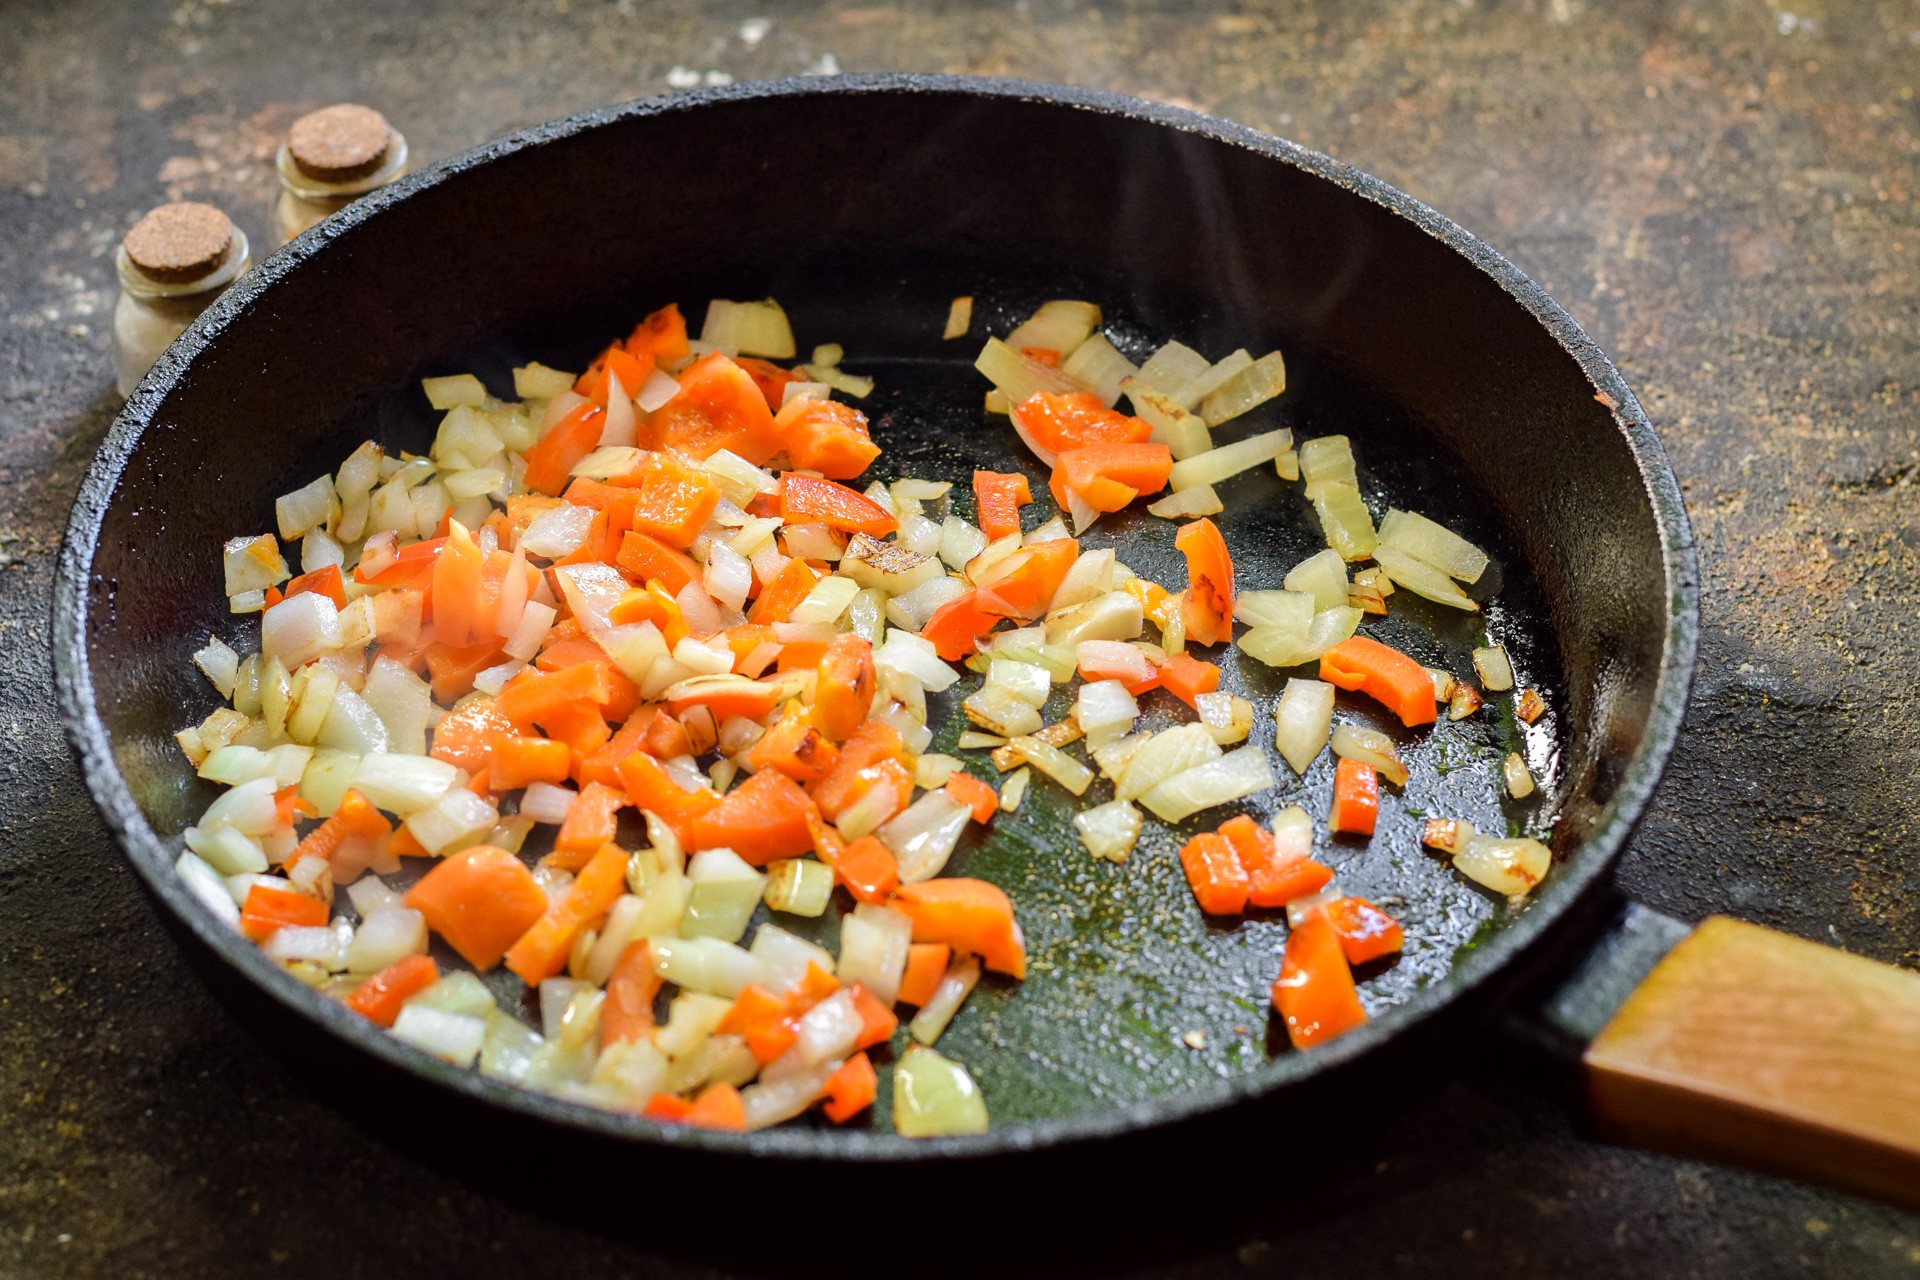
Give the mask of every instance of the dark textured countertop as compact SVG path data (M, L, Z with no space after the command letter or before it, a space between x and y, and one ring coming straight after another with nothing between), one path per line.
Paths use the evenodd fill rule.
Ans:
M384 109L424 160L566 112L713 78L879 69L950 70L1076 82L1190 104L1282 134L1382 175L1480 233L1547 285L1620 362L1665 436L1700 538L1705 591L1703 659L1687 736L1621 877L1638 898L1687 919L1723 910L1909 967L1920 967L1920 716L1912 673L1920 632L1920 5L1717 0L1695 5L1399 0L1257 6L1097 3L793 5L582 0L299 5L266 0L9 4L0 45L0 755L11 800L0 808L0 1276L715 1275L520 1213L408 1162L290 1086L188 976L98 826L62 742L51 705L45 631L53 559L72 493L116 406L107 345L114 241L141 211L169 195L220 202L261 242L276 137L301 110L346 98ZM1140 1257L1139 1275L1920 1276L1920 1218L1799 1185L1590 1143L1548 1096L1492 1059L1442 1071L1378 1146L1331 1167L1321 1213L1222 1222L1211 1254Z

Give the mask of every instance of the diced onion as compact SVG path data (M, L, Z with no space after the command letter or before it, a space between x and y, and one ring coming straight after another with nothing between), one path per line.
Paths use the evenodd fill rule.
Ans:
M1453 866L1470 879L1496 892L1512 897L1527 894L1544 878L1551 864L1551 853L1544 844L1529 838L1499 839L1475 834L1468 840L1466 848L1453 856Z
M664 979L691 991L730 1000L748 985L762 980L766 975L760 963L747 951L730 942L711 937L673 938L656 936L650 941L649 952L656 972Z
M930 579L912 590L891 597L887 602L886 613L888 620L909 632L919 632L940 606L966 593L967 588L960 580L951 577L939 576Z
M1169 778L1139 797L1141 804L1165 821L1178 822L1198 811L1245 798L1276 785L1264 752L1258 745L1248 745Z
M1243 591L1234 598L1234 619L1253 627L1278 627L1297 634L1304 640L1316 609L1316 597L1295 589Z
M1328 743L1336 692L1331 684L1312 679L1290 678L1276 706L1276 748L1296 774L1304 774Z
M1306 592L1314 596L1316 611L1347 606L1349 586L1345 560L1337 550L1329 549L1317 553L1294 567L1285 577L1284 586L1288 591Z
M1044 624L1048 644L1074 646L1089 640L1130 640L1139 636L1144 626L1144 617L1139 599L1128 591L1112 592L1060 613L1048 616Z
M824 913L830 899L834 881L832 869L824 864L812 860L785 859L769 864L764 899L771 909L807 917L818 917ZM756 936L756 944L768 927L764 925Z
M637 390L634 397L636 407L643 412L651 413L661 408L677 396L681 386L670 374L656 367L648 375Z
M1176 341L1170 341L1155 351L1139 371L1138 381L1144 388L1168 394L1187 384L1211 367L1210 362L1196 351Z
M1328 484L1337 484L1358 488L1357 471L1349 440L1345 435L1329 435L1302 442L1298 449L1301 474L1307 483L1307 497L1314 498L1320 488Z
M1219 758L1223 752L1203 726L1189 724L1166 729L1148 739L1136 749L1115 781L1115 796L1122 799L1138 798L1161 783L1197 766Z
M1331 743L1335 755L1369 765L1383 777L1398 786L1405 787L1408 777L1407 767L1399 756L1391 738L1379 731L1343 724L1332 730Z
M763 1071L759 1081L740 1091L746 1126L749 1131L758 1130L797 1117L818 1099L828 1080L840 1064L831 1061L772 1079Z
M975 363L975 368L984 375L1016 406L1040 392L1065 394L1079 390L1078 385L1064 373L1025 356L1005 342L990 336Z
M486 404L488 398L486 390L478 378L469 374L422 378L422 388L431 406L437 410L448 410L458 406L480 406Z
M487 1022L482 1018L424 1006L415 1001L405 1005L390 1029L392 1035L407 1044L462 1068L470 1066L478 1055L487 1033Z
M1103 679L1082 684L1077 694L1075 717L1086 737L1090 749L1120 737L1130 731L1139 713L1138 703L1119 679Z
M928 691L939 692L951 686L959 677L952 667L939 658L931 642L903 631L890 631L884 641L873 653L876 671L894 671L917 680Z
M1063 359L1070 357L1102 322L1101 309L1095 303L1073 300L1052 300L1042 304L1034 314L1008 334L1006 344L1016 351L1035 350L1051 350Z
M1034 736L1012 736L1007 745L1036 769L1045 773L1074 795L1083 795L1093 779L1092 770L1066 754L1058 748Z
M515 394L522 400L549 399L570 390L579 375L550 368L537 362L532 362L527 365L516 367L513 371Z
M1172 493L1148 506L1149 513L1162 518L1172 519L1217 514L1225 509L1217 493L1210 484L1196 484Z
M944 575L941 562L932 556L914 550L902 543L884 543L866 534L854 534L839 565L839 572L863 586L880 590L892 595L904 594Z
M1031 773L1027 767L1014 770L1003 782L999 794L999 805L1001 810L1011 813L1019 809L1030 783Z
M1021 701L1037 709L1044 705L1051 693L1051 680L1046 670L1037 666L996 656L989 663L984 689L1003 688Z
M1127 800L1116 799L1075 814L1073 824L1081 840L1094 858L1120 863L1125 861L1135 846L1143 826L1143 818L1139 810Z
M281 539L291 542L302 537L312 529L327 524L340 508L332 476L322 475L301 488L277 498L275 504L276 521Z
M1483 687L1490 692L1500 692L1512 689L1515 682L1512 667L1503 646L1474 648L1472 655L1473 664Z
M1323 486L1311 499L1328 545L1348 561L1362 560L1372 556L1377 546L1377 539L1370 516L1357 489L1353 485L1330 483Z
M971 327L973 308L973 296L964 294L952 300L942 335L943 340L951 340L964 336Z
M1061 582L1048 606L1049 613L1077 605L1114 590L1112 577L1116 554L1110 549L1099 549L1082 553L1074 562Z
M730 355L737 354L777 359L791 359L798 353L790 324L784 311L777 302L770 298L761 301L739 302L717 299L710 301L699 340Z
M1139 377L1127 379L1123 385L1139 417L1152 427L1151 440L1168 446L1174 458L1185 461L1213 450L1212 439L1204 420L1164 394L1141 385ZM1193 480L1194 484L1211 482L1204 480Z
M1195 696L1195 704L1199 720L1216 742L1224 746L1244 740L1251 730L1253 718L1253 706L1244 698L1225 692L1211 692Z
M706 937L734 943L742 936L765 891L765 876L739 857L732 849L711 847L694 854L686 869L689 891L679 932L686 938Z
M374 752L361 756L354 769L350 785L361 792L377 807L397 814L408 815L434 804L454 785L457 773L455 766L431 757Z
M1522 757L1517 753L1510 753L1505 759L1502 766L1505 785L1509 795L1516 800L1530 797L1536 790L1535 782Z
M984 686L963 700L963 709L970 720L989 732L1008 738L1034 732L1041 727L1040 713L1036 708L1003 686Z
M971 808L956 801L943 790L931 790L878 828L874 834L896 856L901 883L916 883L933 878L944 868L971 818Z
M1210 427L1238 416L1279 395L1285 390L1286 378L1284 359L1279 351L1272 351L1237 370L1204 396L1199 406L1201 415Z
M884 1005L890 1006L895 1002L904 972L913 930L911 918L896 909L872 903L861 903L850 913L841 917L841 933L837 976L845 986L859 982Z
M1451 855L1463 852L1477 833L1472 825L1464 820L1450 819L1427 819L1423 826L1421 838L1423 845Z
M960 570L983 552L989 543L985 534L975 526L956 517L949 516L942 522L939 556L951 569Z
M1175 463L1169 476L1169 484L1176 492L1203 485L1212 485L1273 459L1292 446L1291 430L1279 429L1199 453Z
M1490 561L1488 555L1477 546L1425 516L1394 509L1388 511L1381 521L1379 533L1381 543L1406 553L1456 579L1471 585L1481 577Z
M396 902L367 913L344 954L345 967L350 972L368 974L378 972L408 955L425 952L429 943L424 915Z
M909 1023L908 1032L917 1043L930 1046L937 1041L977 983L981 974L981 965L977 956L965 955L954 959L940 979L934 994Z
M496 806L463 787L452 787L432 805L414 811L406 819L406 828L429 854L448 852L476 841L492 829L498 817Z
M1138 368L1129 360L1102 334L1097 332L1092 334L1063 360L1060 366L1060 371L1098 397L1105 406L1112 407L1121 395L1123 381L1137 374Z
M210 635L206 646L193 654L193 661L223 697L232 698L239 669L239 659L235 651L218 639Z
M1478 611L1480 606L1458 588L1450 577L1432 566L1394 547L1381 543L1373 549L1374 558L1394 584L1424 598L1464 611Z
M986 1132L990 1118L983 1098L964 1067L917 1043L909 1046L894 1071L893 1116L895 1131L908 1138L948 1136Z

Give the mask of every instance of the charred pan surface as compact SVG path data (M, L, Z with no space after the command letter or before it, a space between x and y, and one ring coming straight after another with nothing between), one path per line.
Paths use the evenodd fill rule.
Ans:
M1920 315L1913 13L1906 5L1830 6L1814 20L1754 5L1303 6L1270 16L1129 5L994 11L948 6L782 7L772 31L754 43L703 4L585 5L484 4L455 24L382 6L68 4L20 16L0 36L0 258L11 264L1 339L0 709L7 716L0 831L0 1271L20 1275L379 1274L431 1257L434 1270L498 1276L559 1263L606 1274L712 1275L506 1208L399 1158L285 1081L192 979L99 827L54 721L45 642L53 560L69 503L114 412L106 340L113 240L160 198L213 199L260 243L273 147L293 117L344 92L378 104L430 158L540 119L663 88L670 68L789 75L832 55L849 70L921 67L1066 80L1189 103L1294 138L1385 176L1475 230L1540 279L1626 368L1671 451L1699 537L1704 591L1701 669L1686 734L1621 875L1641 899L1685 916L1727 910L1889 960L1918 965L1920 701L1911 696L1920 580ZM1147 1237L1124 1266L1225 1276L1287 1264L1305 1273L1911 1275L1920 1223L1840 1196L1592 1145L1522 1081L1479 1067L1420 1098L1390 1133L1330 1162L1320 1194L1235 1215L1204 1240Z

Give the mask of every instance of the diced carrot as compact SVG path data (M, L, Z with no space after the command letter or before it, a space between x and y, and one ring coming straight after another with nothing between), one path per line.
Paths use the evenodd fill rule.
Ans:
M623 534L616 562L618 567L631 578L650 584L657 582L670 596L675 595L698 576L698 567L689 556L646 533L630 530Z
M480 845L464 849L440 861L405 894L406 905L421 912L429 927L478 970L491 968L546 910L546 897L530 871L516 856L495 846Z
M894 516L861 493L837 482L790 471L782 477L781 508L783 518L790 523L820 523L845 532L863 532L878 537L894 532L899 526Z
M651 454L636 474L639 492L633 511L633 528L673 548L688 548L705 527L720 499L719 491L705 471L678 454L665 450Z
M539 493L557 495L566 487L571 470L597 446L604 426L605 410L591 403L575 407L553 425L525 455L526 466L524 480L527 488Z
M627 349L637 356L644 352L654 355L659 362L672 362L682 359L691 352L686 325L676 304L668 304L647 316L625 341Z
M836 856L833 865L836 880L843 884L857 901L871 903L884 903L899 884L897 860L891 850L872 835L867 835L846 845Z
M1281 855L1270 832L1249 817L1242 815L1223 823L1218 832L1232 847L1249 878L1247 898L1250 905L1266 908L1277 907L1317 891L1332 879L1334 871L1297 850Z
M876 679L871 643L853 632L841 632L830 641L818 669L812 714L814 724L834 742L844 741L867 719L874 701Z
M439 643L429 644L424 654L433 696L442 703L454 702L473 690L473 680L479 673L500 660L502 642L497 638L482 640L472 645L458 648Z
M695 706L709 707L717 723L737 717L760 721L773 710L781 695L781 685L750 680L742 676L725 675L684 687L671 685L665 695L667 704L676 716Z
M937 607L921 631L921 637L934 644L940 657L949 661L959 661L974 655L977 640L991 630L1011 612L989 594L978 590L967 592Z
M861 1051L849 1059L829 1077L823 1088L824 1104L821 1111L832 1122L841 1125L874 1104L877 1096L877 1075L867 1054Z
M753 357L741 356L734 360L748 375L760 392L770 411L776 414L781 409L786 385L803 380L802 375L791 370L782 368L767 360Z
M310 592L326 596L339 608L345 608L348 603L341 571L338 565L330 564L316 570L296 576L285 585L284 594L287 598Z
M748 611L749 621L759 624L772 624L788 621L793 609L803 601L818 582L820 575L803 559L791 558L763 587Z
M589 756L600 750L611 740L611 730L600 709L583 705L559 708L546 714L541 726L552 739L566 743L575 756Z
M1166 485L1174 461L1168 445L1141 442L1133 443L1090 444L1061 451L1049 480L1050 491L1064 508L1071 494L1099 512L1119 511L1140 495L1156 493Z
M1320 659L1319 678L1342 689L1363 691L1395 713L1407 728L1430 723L1436 719L1436 698L1431 676L1418 662L1401 652L1366 636L1353 636L1327 650Z
M1019 508L1032 502L1031 488L1026 474L1002 473L977 469L972 473L978 523L989 539L994 540L1021 531Z
M567 487L564 494L564 501L571 505L588 507L607 514L609 527L623 533L631 528L633 509L639 495L634 489L617 486L585 477L575 477ZM523 500L515 497L509 503ZM539 499L550 503L554 500Z
M1174 541L1187 560L1190 586L1183 596L1182 613L1188 639L1205 646L1231 641L1235 591L1233 564L1222 536L1212 520L1204 517L1180 527ZM1427 678L1430 695L1432 680Z
M609 976L601 1009L600 1033L603 1044L630 1042L649 1037L655 1028L654 1002L663 982L654 967L648 942L643 939L631 943L622 951Z
M619 811L630 803L624 791L598 783L586 785L573 799L555 840L555 850L592 852L613 841L617 833Z
M307 857L318 856L332 861L345 840L357 836L372 842L390 833L392 827L365 795L356 789L348 787L334 813L310 832L286 858L288 867ZM336 868L336 881L341 882L350 877L342 876L343 868Z
M790 671L816 669L825 655L828 641L822 640L785 641L777 657L776 671L783 674Z
M668 825L684 843L692 837L694 820L720 803L720 798L711 788L703 787L693 791L684 790L668 775L656 759L637 750L618 765L618 772L624 788L636 809L653 813Z
M1341 758L1337 765L1328 827L1330 835L1346 833L1371 836L1376 826L1379 804L1379 784L1377 772L1373 767L1357 760Z
M650 723L643 742L639 748L660 761L692 754L691 741L683 724L673 715L663 710L658 710Z
M830 868L835 866L848 844L823 816L811 815L808 820L809 831L813 841L813 850L818 860Z
M647 707L640 710L626 720L619 730L601 747L584 755L572 755L571 776L583 786L598 782L611 787L622 786L617 766L628 755L643 748L648 732L661 714L656 707Z
M284 601L285 594L278 585L270 585L264 590L263 609L270 609Z
M517 726L546 722L558 713L589 708L597 709L610 701L612 695L606 664L581 663L556 671L524 670L502 686L497 702L499 711L508 721Z
M987 968L1024 978L1026 961L1023 937L1006 894L992 883L975 879L948 877L900 886L893 904L913 919L913 942L945 942L955 950L979 955Z
M1153 667L1151 675L1144 677L1133 676L1137 666L1131 663L1109 664L1096 658L1081 661L1078 668L1082 677L1089 683L1107 679L1119 679L1129 693L1138 696L1153 689L1161 687L1161 668ZM1127 585L1131 586L1139 579L1130 579Z
M328 905L319 899L297 892L255 883L248 893L241 910L241 930L249 939L263 943L282 927L308 927L325 925L329 917Z
M608 517L605 511L594 512L581 543L572 551L553 561L554 567L603 561L607 559ZM617 556L619 538L612 538L614 552Z
M789 776L773 770L757 773L719 798L718 802L690 823L690 849L728 847L750 864L757 866L776 859L799 856L814 847L806 816L815 809L814 802Z
M644 1117L670 1123L685 1123L694 1108L692 1103L675 1095L664 1093L656 1093L648 1102L641 1113Z
M672 450L701 461L724 448L756 464L767 462L779 447L773 415L749 372L725 355L714 353L703 357L677 375L680 389L673 399L653 413L643 443L657 450Z
M750 984L742 990L714 1028L715 1034L740 1035L762 1066L774 1060L791 1047L797 1037L796 1021L791 1015L787 999L757 984Z
M840 812L871 784L859 778L862 771L884 764L895 765L911 785L911 775L904 768L904 743L898 731L884 721L870 719L843 743L837 758L823 777L807 789L826 817L837 818Z
M998 794L991 785L963 771L957 770L948 777L943 790L955 801L968 807L972 812L973 821L984 824L992 819L998 808Z
M347 1006L382 1027L392 1027L406 1002L439 980L438 964L426 954L410 954L396 961L363 981L344 1001Z
M604 846L581 870L564 894L506 951L506 966L531 987L563 969L573 940L582 928L606 913L624 890L628 854L617 846Z
M566 744L542 738L502 732L493 738L489 749L488 764L492 789L498 791L518 790L536 781L557 784L566 781L571 772L571 752Z
M1093 393L1077 392L1063 394L1040 392L1014 407L1012 413L1025 435L1053 454L1091 445L1138 443L1148 440L1153 430L1149 423L1107 408Z
M796 1017L803 1015L817 1004L834 994L840 989L840 984L834 976L821 968L815 961L809 960L800 981L788 989L787 996L789 1012Z
M618 342L603 351L576 381L572 390L602 407L607 405L610 378L617 377L626 396L631 398L652 371L656 359L651 351L638 354L629 351Z
M1401 950L1404 938L1400 923L1365 898L1343 897L1323 905L1320 910L1339 939L1343 953L1350 964L1358 965Z
M862 1050L888 1041L898 1027L898 1016L861 984L856 982L849 988L862 1022L862 1030L856 1042L856 1049Z
M418 841L409 828L402 824L394 828L385 843L385 852L395 857L424 857L429 856L426 849Z
M748 762L756 772L775 770L801 783L810 783L824 777L839 756L839 749L814 726L806 709L796 701L789 703L780 720L753 745L748 754Z
M440 643L456 648L466 647L476 639L473 633L482 576L482 555L467 530L455 521L440 555L435 559L430 597L435 635Z
M746 1127L744 1104L740 1093L733 1085L720 1081L707 1085L681 1121L695 1127L734 1132L744 1132Z
M1351 970L1335 931L1322 914L1316 912L1291 931L1286 943L1282 969L1271 990L1272 1003L1282 1017L1294 1048L1303 1049L1332 1038L1363 1024L1367 1019L1357 994Z
M994 567L997 576L981 588L982 597L990 595L993 602L982 600L982 608L1004 608L1010 615L1025 620L1037 618L1046 611L1053 597L1078 558L1080 545L1074 539L1056 539L1039 543L1016 552Z
M1250 878L1228 840L1216 833L1201 833L1191 838L1181 850L1180 861L1190 886L1203 911L1217 915L1237 915L1245 910Z
M399 548L392 563L375 573L364 573L359 566L354 571L354 579L362 584L391 588L423 585L431 576L434 563L444 544L444 538L436 538L415 543Z
M897 998L902 1002L918 1006L925 1006L934 996L951 960L952 948L946 943L912 943L909 948L907 964Z
M1185 652L1169 657L1165 665L1158 672L1160 684L1192 707L1197 707L1197 696L1217 690L1221 677L1219 666L1198 660Z
M831 400L799 399L781 408L775 419L774 430L794 468L812 471L833 480L849 480L863 473L881 451L870 439L866 417L851 406Z

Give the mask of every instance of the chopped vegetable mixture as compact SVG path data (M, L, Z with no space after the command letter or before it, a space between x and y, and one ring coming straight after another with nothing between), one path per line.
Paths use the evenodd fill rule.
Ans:
M831 1123L851 1123L880 1101L872 1053L890 1054L903 1006L913 1009L893 1075L891 1122L908 1137L981 1132L989 1107L965 1068L932 1048L987 972L1017 983L1028 963L1016 902L992 882L942 874L959 841L1043 784L1089 798L1072 825L1092 857L1124 864L1148 822L1220 821L1184 844L1179 859L1200 910L1217 917L1284 908L1290 929L1271 995L1293 1045L1305 1049L1365 1022L1353 969L1400 950L1401 926L1375 904L1343 894L1313 851L1315 816L1291 806L1264 824L1230 807L1277 785L1272 755L1300 774L1330 745L1339 758L1328 832L1371 838L1387 785L1408 775L1387 735L1333 721L1337 689L1365 695L1411 728L1466 716L1516 683L1502 649L1476 650L1473 677L1431 669L1359 631L1400 589L1466 611L1489 557L1432 519L1396 509L1374 524L1347 439L1270 430L1216 446L1212 431L1285 390L1283 357L1237 351L1216 363L1173 341L1137 366L1106 337L1093 303L1053 301L979 354L987 398L1050 474L1042 495L1023 473L919 478L855 487L879 454L855 401L873 389L823 346L804 364L777 303L712 301L697 340L674 305L658 309L576 375L533 364L514 370L515 402L497 400L470 374L426 379L425 397L443 416L427 457L361 444L340 468L277 500L275 533L229 541L223 563L233 613L260 613L258 650L244 656L215 638L194 659L229 705L177 737L202 777L228 787L186 834L176 870L200 901L294 973L418 1050L534 1090L675 1123L750 1131L819 1109ZM1217 487L1266 464L1304 485L1328 544L1271 590L1238 591ZM1465 876L1501 894L1527 894L1548 870L1546 847L1437 818L1423 836ZM1151 514L1177 521L1186 582L1154 583L1077 539L1103 515L1148 499ZM1250 739L1254 707L1220 688L1222 661L1318 669L1288 681L1275 709L1275 752ZM967 761L932 752L927 699L964 679L959 664L984 678L963 700ZM844 894L837 955L770 921L742 945L754 913L819 918ZM538 1028L502 1006L477 975L502 967L537 996ZM1169 691L1193 717L1156 733L1137 729L1142 694ZM1045 723L1050 692L1077 681L1069 714ZM1517 755L1503 773L1516 799L1536 785ZM1516 714L1531 721L1547 709L1538 691L1519 691ZM946 335L971 326L971 299L956 299Z

